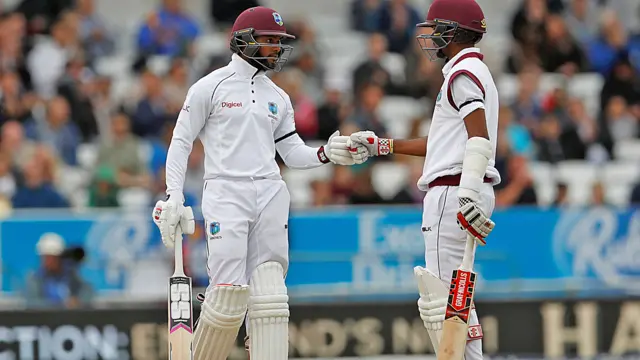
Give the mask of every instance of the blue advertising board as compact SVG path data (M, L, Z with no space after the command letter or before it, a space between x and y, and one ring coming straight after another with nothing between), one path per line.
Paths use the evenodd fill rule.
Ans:
M611 295L640 295L640 209L595 208L568 210L525 208L511 208L495 211L493 218L497 225L486 246L479 248L476 257L476 270L479 276L478 298L589 297ZM416 298L412 267L424 264L424 245L420 228L421 212L419 208L382 207L378 208L350 208L293 212L290 221L290 265L287 280L292 298L300 300L344 299L375 300L386 298ZM162 277L171 269L171 253L162 246L157 229L153 224L147 211L138 212L106 211L79 213L57 212L18 212L0 222L1 291L5 293L17 293L23 288L25 275L39 267L39 260L34 248L41 235L52 231L62 236L68 245L82 245L88 255L82 267L82 275L102 295L131 291L132 278L137 276ZM195 283L206 284L205 243L201 230L187 242L188 265ZM141 264L161 264L141 276ZM165 286L164 278L146 282L151 286Z

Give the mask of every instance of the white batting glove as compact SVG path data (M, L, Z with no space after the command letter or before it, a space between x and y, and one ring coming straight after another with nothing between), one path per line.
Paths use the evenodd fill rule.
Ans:
M165 201L158 201L155 206L152 215L153 220L160 230L162 240L165 246L169 248L173 248L175 244L177 226L180 226L181 233L192 234L195 230L195 223L192 209L183 207L181 194L174 194Z
M369 156L382 156L391 154L393 151L393 139L379 138L373 131L360 131L350 135L351 145L351 155L357 161L362 160L363 163ZM362 148L362 147L366 148L366 153Z
M480 245L486 245L486 237L488 236L495 226L494 222L484 214L475 201L468 197L459 197L459 209L457 215L457 222L460 228L475 238L476 242Z
M442 328L446 310L447 300L446 298L442 298L437 300L431 301L422 297L419 297L418 304L420 316L424 323L425 327L429 330L441 330Z
M328 162L323 160L324 157L333 163L339 165L348 165L346 166L354 165L355 162L348 148L349 136L341 136L339 131L335 131L330 137L327 144L319 149L318 155L321 162Z

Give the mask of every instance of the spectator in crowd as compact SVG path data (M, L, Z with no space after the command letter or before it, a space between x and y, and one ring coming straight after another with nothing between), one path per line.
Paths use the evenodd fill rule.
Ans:
M99 165L96 170L89 191L89 207L106 207L110 208L119 206L118 196L119 188L116 177L116 173L113 167L106 165Z
M127 115L123 113L116 113L112 118L112 128L111 141L108 143L104 143L100 146L97 162L98 166L113 169L116 179L117 184L120 188L135 187L139 187L146 188L150 185L150 181L146 164L144 164L140 156L140 144L139 139L130 131L130 121Z
M505 207L517 205L537 205L537 195L533 186L532 179L529 173L526 157L514 154L510 148L503 129L499 134L495 166L501 175L501 183L494 187L496 195L496 207Z
M49 32L50 28L55 21L64 11L72 8L74 0L22 0L15 10L24 15L28 23L28 31L30 35L41 34L45 34Z
M589 60L593 69L603 75L607 76L618 59L628 53L636 51L640 51L640 41L629 41L629 35L619 19L618 15L613 10L604 10L601 15L600 37L591 43L588 49ZM636 65L636 70L640 70L640 65Z
M11 163L18 168L22 168L35 153L38 146L37 143L25 137L23 128L19 122L11 120L6 122L2 125L0 139L0 147L1 151L7 153L11 158Z
M182 9L182 0L163 0L162 8L149 14L145 22L141 27L138 34L138 49L141 54L150 55L186 56L192 54L192 45L196 38L200 33L199 27L195 20Z
M13 197L12 202L14 208L61 208L70 206L68 202L55 188L52 182L46 178L51 175L47 173L46 163L41 158L33 156L21 170L23 183L19 186Z
M190 86L189 75L188 60L183 58L177 58L172 61L171 66L166 77L165 77L163 85L167 103L168 103L168 113L178 113L182 107L186 96Z
M513 121L513 114L510 108L506 106L501 106L499 114L499 128L504 132L505 140L514 154L531 159L535 153L534 144L530 134L526 127L519 123Z
M7 13L4 17L0 17L0 71L5 72L14 72L19 75L19 78L25 91L31 90L31 76L26 65L26 55L25 51L28 47L26 33L26 21L23 15L19 13Z
M595 2L590 0L569 0L569 6L564 16L567 29L573 38L582 46L586 46L596 38L598 33L598 20L599 8Z
M149 164L150 171L152 176L158 176L159 173L166 164L166 158L169 145L173 134L174 124L167 121L164 126L159 137L151 140L151 152Z
M605 123L607 124L609 134L611 135L611 139L614 143L623 140L633 139L637 137L639 128L638 120L631 112L625 99L620 96L615 96L610 99L606 111L605 117L606 117Z
M134 134L141 137L155 137L159 135L167 121L175 121L175 118L170 111L171 107L169 102L166 96L161 78L150 70L146 70L142 76L142 81L144 93L143 98L138 102L133 115L132 129Z
M354 205L379 205L387 203L375 190L372 183L372 165L368 164L364 164L355 168L354 178L355 184L359 184L354 187L348 199L348 203Z
M383 62L385 55L387 55L388 40L381 33L374 33L370 35L368 45L368 58L356 67L353 76L353 88L355 95L365 85L371 82L375 83L382 87L388 95L404 93L394 83L388 70L384 67Z
M405 70L406 87L405 91L407 95L417 99L428 97L431 101L435 101L442 85L444 77L438 62L431 61L424 53L418 41L416 41L405 54L406 63ZM416 36L427 29L422 27L417 30Z
M95 77L92 71L86 65L83 56L75 56L66 64L66 70L59 83L57 93L67 101L70 107L70 119L77 127L80 132L84 142L90 142L98 136L98 126L91 98L95 88Z
M353 30L365 32L374 32L378 26L378 10L381 5L382 0L355 0L351 2L350 17L350 25Z
M579 72L586 71L588 67L585 56L577 43L568 31L563 19L558 15L551 15L546 17L545 30L545 34L538 48L538 54L545 54L541 59L541 65L545 72L559 72L567 76L571 76Z
M48 99L56 95L56 85L64 73L66 65L69 59L73 57L77 51L78 39L77 35L74 31L71 18L63 17L54 24L51 30L51 38L38 43L28 55L27 66L36 93L43 98Z
M78 272L78 260L70 258L65 252L65 246L64 239L56 233L45 233L40 238L36 246L36 251L41 259L41 266L35 271L27 276L25 296L28 306L38 308L63 308L72 309L86 305L91 298L91 289L80 276Z
M23 123L32 118L32 112L31 110L35 99L29 94L26 91L21 85L20 79L17 73L11 71L7 71L0 75L0 88L1 92L0 99L0 121L3 123L8 120L15 119Z
M70 112L69 105L65 99L61 97L56 97L48 102L44 119L34 119L25 124L25 134L29 138L47 145L68 165L73 166L77 165L77 159L76 155L78 146L81 142L81 135L76 125L70 121Z
M321 119L318 123L318 139L328 139L335 130L340 127L340 126L346 117L349 109L343 98L344 95L342 91L336 87L328 86L325 92L324 98L324 102L318 109L318 118Z
M415 25L419 23L423 20L415 8L405 0L387 0L381 4L376 15L377 21L376 31L382 33L387 37L388 43L388 48L390 52L402 54L410 47L412 42L415 41L414 35L415 33Z
M515 121L525 126L530 132L536 134L543 111L538 92L538 87L540 75L540 68L535 65L529 65L522 70L518 75L518 81L519 89L515 100L511 105Z
M424 160L420 158L410 158L408 163L410 174L405 184L399 192L394 195L390 202L396 204L422 204L426 193L417 188L418 181L422 175L423 171Z
M338 166L333 166L333 174L330 181L332 194L333 204L339 204L341 205L348 204L356 182L352 169L348 167Z
M356 128L364 130L371 130L381 137L387 137L387 130L384 124L384 119L380 119L377 113L378 107L384 95L384 92L380 85L373 83L369 83L361 87L358 96L358 100L354 112L348 117L346 121L356 126Z
M325 181L318 179L316 179L311 181L310 185L312 194L311 206L319 208L319 207L323 207L333 205L334 198L332 193L332 189L331 182Z
M95 10L95 0L76 0L75 12L80 16L80 28L79 37L86 55L90 63L101 57L112 55L115 49L115 43L111 33L101 17Z
M294 115L294 119L297 132L303 140L313 140L317 138L319 124L316 105L308 95L304 92L303 83L305 79L304 74L298 69L293 68L279 73L273 77L273 82L289 95L292 105L295 110ZM275 109L275 111L288 111L288 109Z

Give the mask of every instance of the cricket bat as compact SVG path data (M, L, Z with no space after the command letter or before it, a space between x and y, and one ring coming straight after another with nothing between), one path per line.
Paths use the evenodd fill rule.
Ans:
M448 299L443 326L441 339L437 356L437 360L463 360L467 339L469 318L473 300L476 275L472 270L473 266L476 247L476 241L472 236L468 235L462 263L458 269L453 271Z
M175 261L175 267L173 275L169 279L168 308L168 348L169 360L193 360L193 350L192 346L193 336L193 317L192 294L192 282L191 278L186 276L184 272L182 242L182 230L178 224L176 232L174 251Z

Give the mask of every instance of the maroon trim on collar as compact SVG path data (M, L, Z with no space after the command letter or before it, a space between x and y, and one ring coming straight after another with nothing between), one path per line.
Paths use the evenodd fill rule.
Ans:
M460 62L465 59L470 58L476 58L482 61L484 57L484 55L478 52L468 52L470 53L463 54L460 58L456 60L452 66L455 66Z

